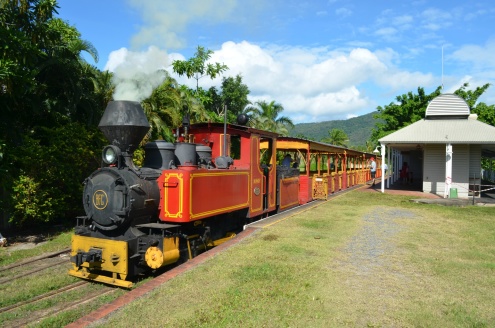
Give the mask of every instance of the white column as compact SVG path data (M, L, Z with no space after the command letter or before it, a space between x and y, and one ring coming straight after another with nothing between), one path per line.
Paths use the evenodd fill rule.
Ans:
M391 163L391 150L389 147L387 162L386 162L388 167L389 177L387 180L387 189L391 188L390 187L390 182L391 178L390 174L392 166Z
M381 166L381 192L384 193L385 183L385 171L384 164L385 162L386 148L384 144L381 144L381 157L382 161Z
M449 144L446 144L446 158L445 181L444 198L447 198L449 195L452 182L452 156L453 152L452 150L452 146L449 142Z

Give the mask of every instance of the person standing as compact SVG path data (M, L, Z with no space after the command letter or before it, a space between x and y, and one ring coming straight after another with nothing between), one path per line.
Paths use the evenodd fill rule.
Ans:
M290 167L291 165L292 159L290 154L287 154L283 160L282 162L282 166L286 167Z
M403 162L403 164L402 168L400 172L400 176L402 183L408 183L408 179L409 171L407 162Z
M373 180L372 184L374 187L375 183L376 169L376 163L374 157L371 157L370 160L370 169L371 177Z

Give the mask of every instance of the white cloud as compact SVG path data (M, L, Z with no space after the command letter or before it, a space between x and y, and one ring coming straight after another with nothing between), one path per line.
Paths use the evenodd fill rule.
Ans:
M415 72L401 71L392 64L393 58L399 55L389 49L373 52L364 48L356 48L349 51L331 51L323 47L318 48L262 46L243 41L239 43L226 42L212 56L211 61L225 64L230 68L224 76L242 75L244 83L249 87L251 100L274 100L284 106L284 115L290 116L296 123L314 121L341 119L373 110L376 104L365 95L362 90L365 84L376 84L383 88L381 94L404 88L408 90L431 84L432 75ZM221 78L212 81L205 78L200 80L200 85L204 88L221 85ZM180 79L180 83L185 83L193 87L195 81Z
M455 17L455 10L452 10L452 12L435 8L430 8L423 11L420 16L422 20L422 27L427 30L436 31L450 27Z
M353 12L348 8L342 7L335 10L336 15L342 17L346 17L351 16Z
M138 32L133 36L131 41L133 48L140 48L151 44L162 48L171 49L180 49L185 47L187 42L184 35L188 27L192 24L212 24L216 25L227 22L232 23L238 23L245 20L244 17L263 8L264 4L257 0L188 0L174 1L152 0L126 0L130 5L140 12L142 19L142 24Z
M412 24L414 19L413 18L411 15L402 15L400 16L394 17L392 21L393 25L399 25L397 26L407 27L411 25L409 24Z
M261 46L244 41L239 43L226 42L212 54L211 62L225 63L230 69L222 76L234 76L241 73L244 83L250 88L250 100L254 102L258 100L276 101L284 106L284 115L291 117L296 123L339 119L344 119L368 112L375 108L380 94L390 96L391 94L415 89L419 86L430 86L434 81L433 75L400 70L394 63L398 61L399 54L389 48L373 52L365 48L356 48L349 50L330 50L325 47L316 47L312 48L271 45ZM177 53L169 54L155 47L150 47L146 52L133 52L123 48L111 53L105 69L118 73L120 79L130 78L125 74L139 70L150 73L166 67L171 72L170 65L174 59L185 60L184 55ZM199 81L201 87L206 89L212 86L221 87L221 76L213 81L205 77ZM176 77L180 83L195 87L195 80L182 77ZM373 101L367 96L373 94ZM128 93L129 88L122 89Z
M436 81L435 77L431 73L427 73L402 71L395 69L388 69L386 74L381 75L376 77L376 81L382 85L388 87L393 90L399 90L403 89L408 90L414 89L420 86L423 87L432 86Z
M377 30L376 30L374 34L378 36L383 37L388 39L394 37L397 33L397 29L393 27L384 27L386 28L381 28Z
M491 68L493 71L495 68L495 39L491 39L483 45L466 45L455 51L450 57L451 58L457 61L466 62L478 68L481 67L484 69Z
M455 90L465 82L469 83L471 88L475 88L490 82L491 85L480 98L479 100L490 104L495 104L495 56L493 55L495 52L495 39L493 38L487 41L484 45L475 45L473 44L465 45L453 52L453 54L447 57L449 61L454 61L462 64L456 68L465 74L462 78L458 78L453 82L452 87ZM464 70L460 70L462 66L464 66Z

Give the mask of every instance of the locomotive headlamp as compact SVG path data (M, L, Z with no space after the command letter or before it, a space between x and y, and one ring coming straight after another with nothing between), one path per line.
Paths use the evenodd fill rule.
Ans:
M105 163L111 165L109 164L114 164L117 162L119 154L121 153L119 148L113 145L109 145L104 147L102 154L102 158Z

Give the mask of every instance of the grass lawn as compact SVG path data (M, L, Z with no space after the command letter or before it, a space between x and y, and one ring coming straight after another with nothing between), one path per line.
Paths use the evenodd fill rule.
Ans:
M107 327L155 326L192 327L419 327L495 327L495 208L469 207L462 208L410 203L409 197L353 191L263 230L194 269L166 283L149 294L125 307L99 325Z
M495 327L495 207L449 207L411 203L408 196L363 192L356 190L339 196L316 207L261 230L195 268L169 281L145 296L120 309L104 321L91 326L114 327L365 327ZM0 252L4 265L20 258L34 255L31 250L11 253ZM70 232L53 239L54 245L47 244L44 251L60 247L60 243L69 245ZM50 327L69 322L73 319L61 318L43 324Z

